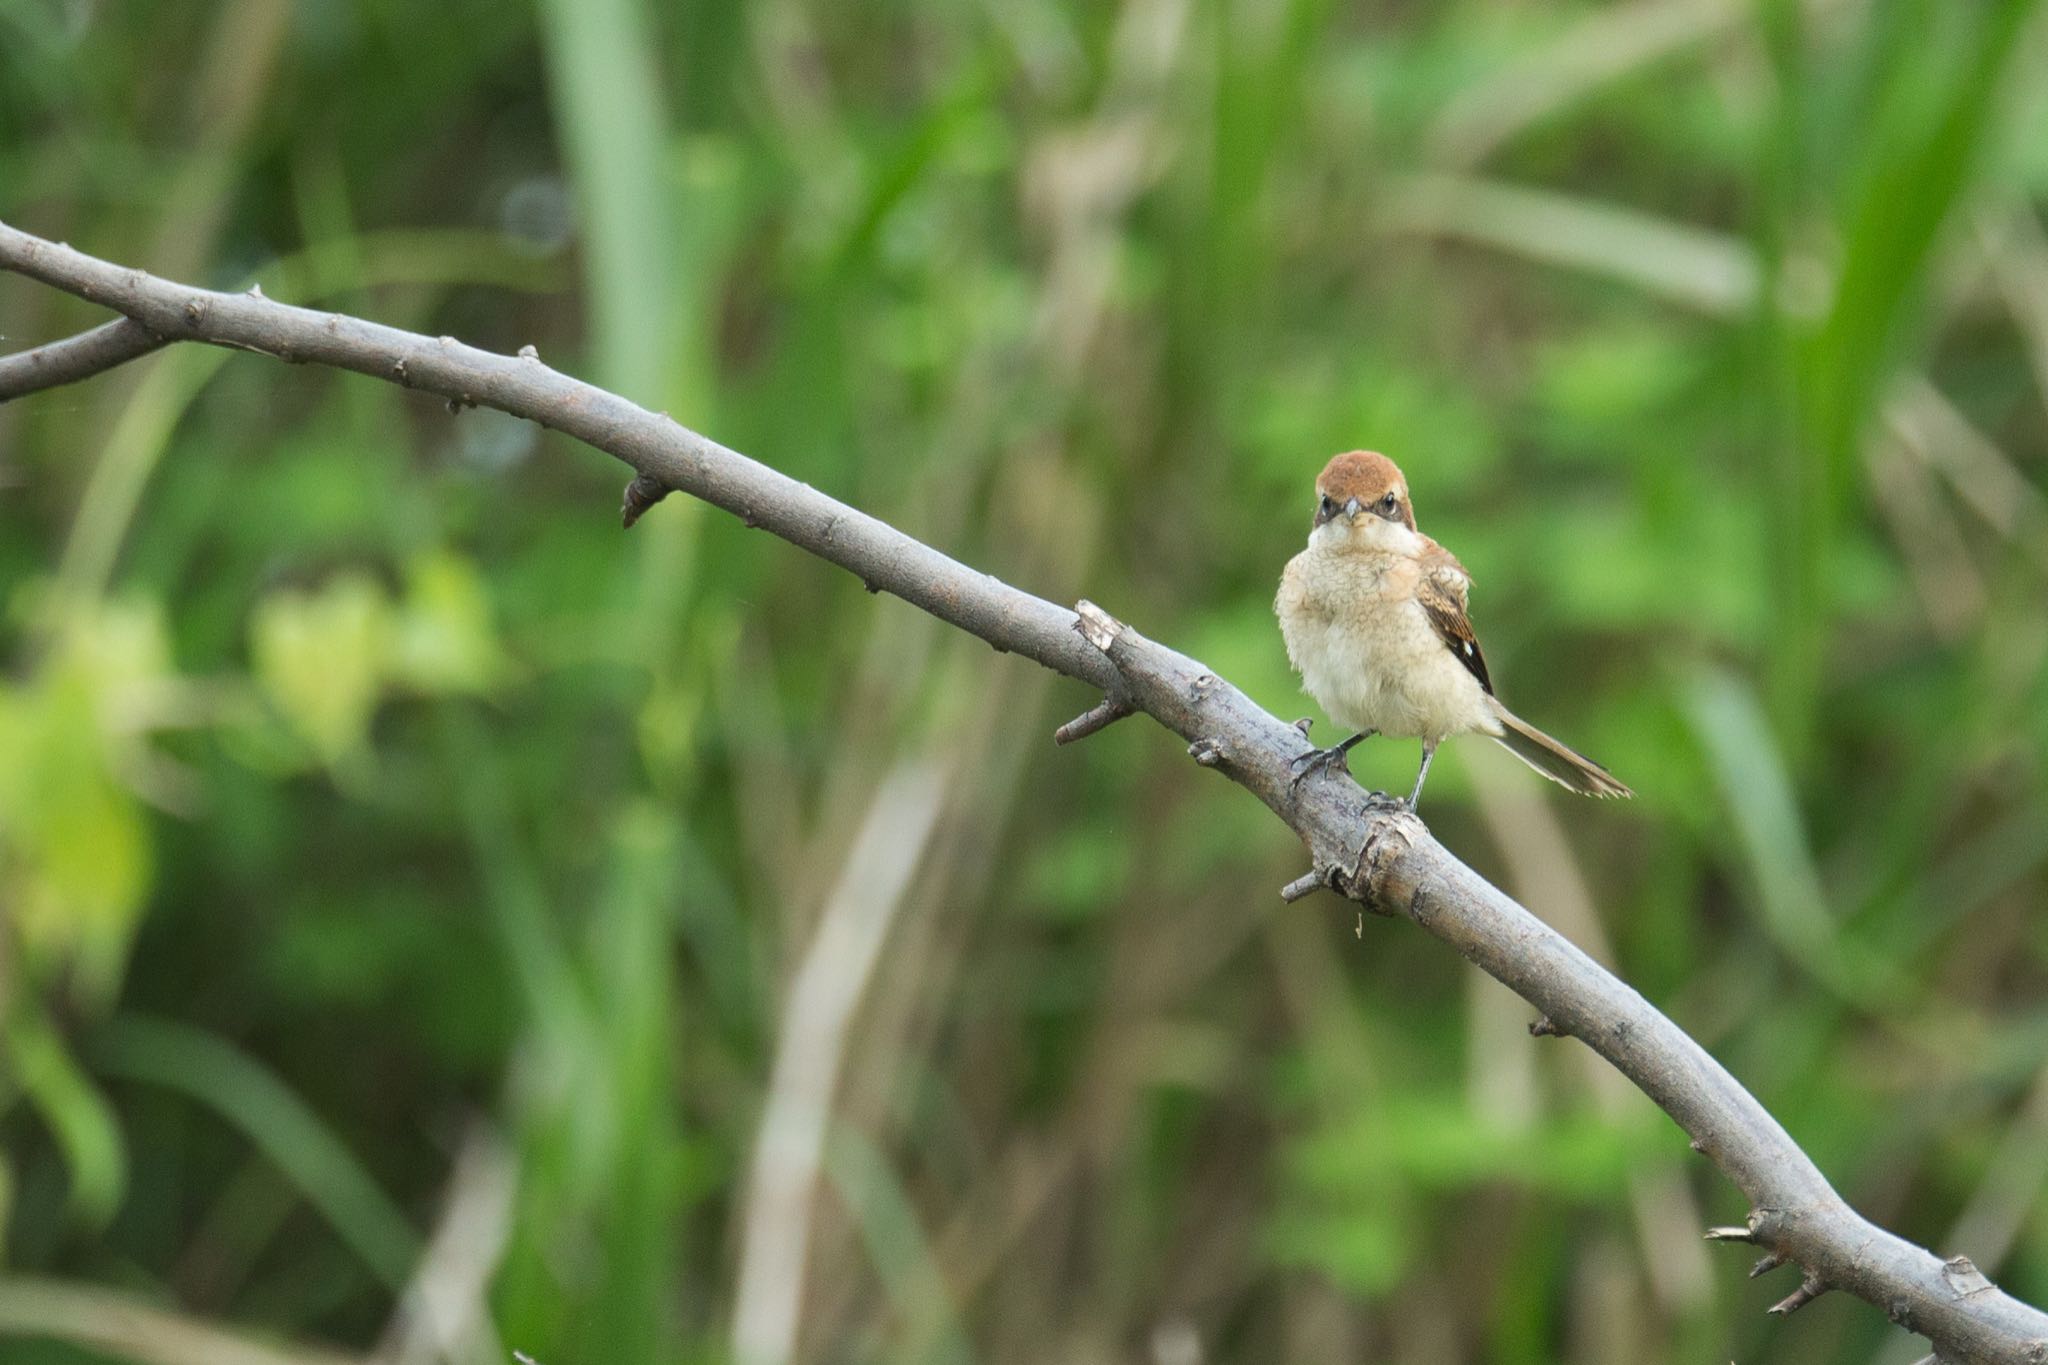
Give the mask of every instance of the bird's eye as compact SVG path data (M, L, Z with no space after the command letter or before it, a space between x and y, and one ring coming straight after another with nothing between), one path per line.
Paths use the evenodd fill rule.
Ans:
M1397 510L1399 504L1397 495L1391 491L1382 498L1382 507L1386 512L1391 513Z
M1336 509L1336 503L1332 497L1326 494L1320 498L1319 507L1325 514L1333 514Z

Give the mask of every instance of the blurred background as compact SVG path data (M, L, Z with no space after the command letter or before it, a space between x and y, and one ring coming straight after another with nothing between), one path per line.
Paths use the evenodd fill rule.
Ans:
M2009 0L1509 2L586 0L0 0L0 217L116 261L512 351L524 344L1050 599L1090 598L1207 662L1285 718L1316 713L1288 673L1269 603L1329 453L1368 445L1404 462L1425 524L1473 569L1475 615L1503 696L1641 792L1628 806L1576 802L1475 740L1445 750L1425 810L1443 841L1641 989L1746 1081L1866 1215L2048 1302L2048 228L2048 23ZM1745 1208L1660 1113L1573 1042L1531 1040L1528 1008L1411 926L1274 894L1303 864L1289 832L1143 719L1058 750L1050 731L1095 698L680 497L621 534L617 463L521 423L352 377L190 347L0 409L0 1361L712 1363L1913 1361L1920 1344L1840 1295L1780 1323L1762 1311L1794 1285L1699 1237ZM12 350L101 321L86 305L0 278L0 330ZM1362 781L1406 790L1417 746L1374 740L1352 760Z

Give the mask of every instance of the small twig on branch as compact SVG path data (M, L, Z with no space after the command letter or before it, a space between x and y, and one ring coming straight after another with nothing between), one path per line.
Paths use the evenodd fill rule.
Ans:
M1718 1226L1708 1228L1703 1235L1707 1241L1728 1241L1755 1244L1759 1243L1758 1235L1748 1226Z
M0 403L89 378L159 349L167 343L130 318L123 317L74 336L17 353L0 356Z
M1767 1310L1771 1315L1788 1316L1827 1291L1828 1286L1816 1276L1808 1273L1794 1291Z
M1328 888L1328 883L1323 873L1312 869L1296 878L1282 887L1279 893L1283 901L1290 903L1303 899L1317 891Z
M1116 698L1106 698L1087 711L1062 725L1054 732L1055 743L1063 745L1085 739L1119 720L1134 715L1134 710L1128 703Z
M1325 886L1377 913L1404 915L1518 993L1558 1030L1584 1042L1663 1108L1744 1194L1753 1208L1747 1226L1711 1229L1709 1238L1751 1243L1803 1269L1802 1288L1774 1310L1788 1313L1826 1289L1839 1289L1878 1306L1956 1365L2048 1365L2048 1316L1996 1289L1966 1259L1943 1260L1859 1217L1765 1108L1666 1015L1444 849L1404 804L1363 790L1342 773L1295 783L1292 762L1312 749L1305 737L1192 659L1151 641L1087 602L1072 612L970 568L886 524L609 392L553 371L534 356L506 357L337 314L300 309L252 294L216 295L113 265L0 224L0 266L118 311L152 335L263 352L295 363L324 364L542 423L617 457L636 471L623 511L628 521L668 490L700 497L1005 651L1023 655L1157 721L1189 743L1190 753L1261 799L1307 846L1312 870L1284 888L1290 900Z

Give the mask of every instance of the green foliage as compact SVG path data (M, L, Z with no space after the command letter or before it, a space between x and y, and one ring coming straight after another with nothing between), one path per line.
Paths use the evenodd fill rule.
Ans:
M208 7L0 1L0 218L166 274L545 355L1048 597L1098 599L1290 717L1306 714L1269 613L1322 459L1364 445L1404 462L1425 524L1475 571L1475 616L1504 696L1639 789L1631 807L1568 804L1473 740L1449 746L1426 809L1441 838L1635 983L1744 1078L1861 1208L2048 1300L2048 1011L2048 235L2041 7L2018 0L1348 6L1181 0L904 4L232 0ZM349 376L183 347L0 414L0 1361L119 1358L117 1293L305 1350L388 1344L416 1278L464 1289L469 1340L394 1359L723 1362L755 1220L809 1210L803 1360L1173 1360L1192 1332L1203 1360L1912 1360L1911 1343L1862 1306L1825 1301L1781 1324L1758 1311L1784 1292L1696 1242L1742 1209L1669 1124L1432 941L1321 902L1276 903L1300 853L1268 814L1137 721L1055 751L1047 734L1093 701L680 497L618 533L618 466L523 424ZM768 1088L807 1082L796 975L828 910L889 917L874 976L851 1008L809 1192L750 1185ZM862 907L857 850L907 838L884 774L932 762L947 795L900 899ZM98 322L91 308L0 277L0 330L12 348ZM1405 790L1414 746L1372 741L1352 758L1363 781Z
M1652 1166L1665 1134L1617 1125L1611 1118L1587 1113L1563 1114L1535 1129L1506 1125L1476 1112L1463 1096L1429 1096L1418 1090L1331 1121L1293 1147L1287 1169L1295 1200L1279 1208L1271 1232L1276 1252L1287 1262L1325 1267L1359 1293L1378 1296L1395 1290L1431 1241L1424 1201L1480 1200L1491 1187L1510 1184L1543 1194L1565 1207L1579 1202L1619 1206L1629 1175Z

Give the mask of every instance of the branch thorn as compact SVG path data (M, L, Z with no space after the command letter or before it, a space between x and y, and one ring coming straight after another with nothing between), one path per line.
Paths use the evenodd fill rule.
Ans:
M1816 1276L1808 1274L1797 1289L1766 1311L1778 1316L1788 1316L1827 1291L1828 1286Z
M621 512L622 528L631 528L647 510L664 498L670 490L657 480L644 473L638 473L629 483L625 489Z

